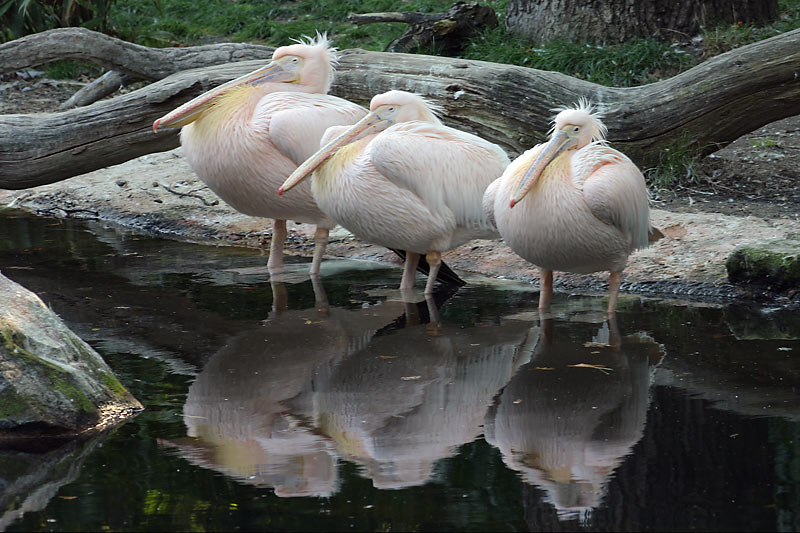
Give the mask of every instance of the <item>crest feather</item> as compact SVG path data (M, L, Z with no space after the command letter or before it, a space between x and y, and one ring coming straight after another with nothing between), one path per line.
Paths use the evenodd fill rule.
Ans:
M589 117L591 125L591 138L593 142L606 142L607 128L601 119L603 115L588 98L580 97L576 103L571 106L560 106L550 110L556 114L551 117L552 125L548 133L549 136L555 131L555 120L558 115L565 111L576 111L584 113Z
M316 31L315 36L311 37L307 35L303 35L299 38L291 38L292 41L299 44L320 49L324 54L328 61L330 68L330 80L333 80L339 61L338 49L332 45L332 41L328 37L327 32L322 32Z

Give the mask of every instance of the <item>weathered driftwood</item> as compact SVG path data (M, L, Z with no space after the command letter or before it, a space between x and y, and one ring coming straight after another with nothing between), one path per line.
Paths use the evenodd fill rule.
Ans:
M422 49L434 48L437 54L452 56L460 53L470 37L485 27L495 27L498 23L497 16L493 8L475 3L458 2L445 12L432 14L415 12L396 12L353 14L348 15L348 20L359 25L383 22L405 23L410 25L407 31L387 45L385 52L415 53Z
M84 86L59 106L59 110L64 110L91 104L113 93L124 85L133 81L132 76L116 71L112 70L107 72L92 82Z
M92 63L127 74L136 79L156 81L180 71L227 63L258 59L270 59L275 48L261 45L242 43L222 43L191 47L158 49L135 44L82 28L60 28L26 36L0 45L0 74L12 72L58 60L69 59Z
M373 95L395 88L420 93L443 107L445 123L475 133L499 144L514 155L541 141L548 130L552 109L585 97L602 106L611 142L645 168L656 164L665 148L686 148L708 154L764 124L800 113L800 29L719 55L675 77L645 86L626 88L605 87L557 73L500 64L430 56L346 50L342 54L332 94L365 104ZM63 113L0 116L0 188L16 189L51 183L152 152L171 149L179 145L176 132L152 133L151 122L201 92L262 65L264 61L250 61L181 72L134 92Z

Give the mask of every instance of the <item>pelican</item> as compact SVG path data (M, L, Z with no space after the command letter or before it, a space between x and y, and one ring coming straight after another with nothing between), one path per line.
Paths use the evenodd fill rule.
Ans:
M182 127L181 142L190 166L204 183L234 209L248 215L274 219L268 266L271 270L283 267L283 246L287 236L286 219L316 225L314 253L310 272L317 275L328 240L329 230L336 224L317 207L309 186L302 187L291 199L278 199L276 190L292 171L319 148L320 139L328 126L353 124L366 114L366 108L327 94L333 79L336 55L326 36L318 34L314 40L306 38L294 44L277 48L269 64L209 91L181 106L154 122L153 129Z
M656 239L662 235L649 222L649 196L642 173L628 157L605 144L606 128L588 102L582 100L573 108L564 109L556 115L549 142L532 147L511 163L500 178L488 187L484 199L484 205L493 212L500 235L512 250L541 269L540 310L548 309L552 296L554 270L581 273L610 271L608 314L615 312L622 272L632 251L649 246L649 237Z
M501 175L510 160L501 148L478 137L443 125L436 115L439 110L419 95L393 90L373 97L368 114L352 127L331 127L321 139L322 148L293 172L280 189L281 196L313 172L312 189L315 198L322 210L362 240L407 252L400 289L413 289L415 268L423 254L431 267L424 293L430 296L441 264L441 253L473 239L497 237L496 228L483 211L481 200L486 187Z

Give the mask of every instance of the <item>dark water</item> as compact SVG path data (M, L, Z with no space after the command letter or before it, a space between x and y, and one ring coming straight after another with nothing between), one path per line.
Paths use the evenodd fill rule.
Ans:
M100 352L147 410L107 435L47 452L0 451L0 531L140 530L435 531L645 530L794 531L800 529L800 317L779 309L683 304L628 296L621 299L616 322L605 320L603 298L555 295L553 319L539 320L536 293L523 284L471 279L469 286L430 302L404 303L397 297L400 269L348 261L326 261L320 282L312 283L299 259L280 280L271 280L258 251L183 244L119 231L101 224L35 218L7 212L0 220L0 267L5 275L34 291Z

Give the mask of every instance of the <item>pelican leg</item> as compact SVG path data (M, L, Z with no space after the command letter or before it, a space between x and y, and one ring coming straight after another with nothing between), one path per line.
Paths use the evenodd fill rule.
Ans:
M616 307L616 303L621 283L621 272L611 272L609 279L609 297L608 314L611 315L615 313Z
M404 265L403 275L401 280L400 289L405 290L412 289L414 286L415 276L416 270L420 255L414 252L406 252L406 259Z
M320 271L320 265L328 243L330 229L317 227L315 233L314 239L315 241L314 250L311 268L309 273L312 275L318 275Z
M427 332L429 336L437 336L441 335L442 328L441 325L441 321L437 305L432 295L428 294L425 296L429 317L429 321L426 327Z
M328 317L330 308L325 290L318 275L312 274L310 275L313 291L315 295L315 303L318 317Z
M275 219L273 222L273 229L270 247L268 266L269 271L281 269L283 266L283 256L284 244L287 237L286 221L284 220Z
M430 270L424 292L425 295L433 294L433 290L438 273L442 262L441 259L441 252L437 251L430 251L426 256L426 260L430 266Z
M288 294L286 284L282 282L270 279L270 283L273 296L273 302L272 311L276 314L288 310Z
M540 311L549 309L553 293L553 270L542 270L540 276L540 291L538 307Z

